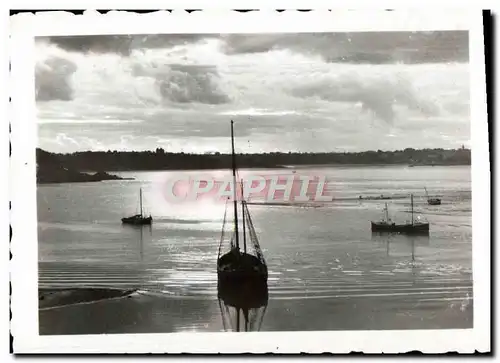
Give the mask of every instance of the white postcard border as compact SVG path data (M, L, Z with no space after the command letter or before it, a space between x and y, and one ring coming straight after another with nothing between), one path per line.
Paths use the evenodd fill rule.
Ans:
M11 120L12 124L11 189L12 210L11 219L13 234L11 249L13 256L10 266L12 287L12 317L11 326L15 353L219 353L269 353L321 353L325 352L346 353L353 351L369 353L419 351L430 353L453 351L465 353L490 350L490 199L488 138L486 106L482 21L481 10L465 10L429 11L361 11L265 12L240 13L232 11L206 11L189 14L184 12L142 14L113 12L103 15L91 12L83 16L75 16L69 13L22 14L11 19L11 39L9 45L11 64L10 92L12 99ZM472 186L473 227L474 328L461 330L293 332L223 333L192 333L44 336L38 336L38 315L37 266L36 169L35 148L37 144L34 78L34 36L51 35L182 33L227 33L341 31L379 31L383 30L470 30L470 38Z

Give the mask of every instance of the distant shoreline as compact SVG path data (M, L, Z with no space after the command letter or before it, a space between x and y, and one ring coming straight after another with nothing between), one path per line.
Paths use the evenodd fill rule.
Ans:
M38 169L37 174L37 184L50 184L73 183L82 183L97 182L111 180L133 180L133 178L124 178L101 171L90 174L73 170L69 170L62 168L51 168L43 167Z
M346 168L355 167L418 167L451 166L469 166L471 165L466 163L462 164L423 164L413 165L402 163L382 163L364 164L360 163L358 164L354 163L348 164L335 164L322 164L300 165L285 165L281 168L298 169L314 168L329 167L348 167Z
M409 168L409 164L306 164L301 165L281 165L265 167L258 166L252 167L247 167L243 166L238 168L240 170L253 170L258 169L265 170L274 169L293 170L319 168L365 168L388 167L404 167ZM187 171L220 170L230 170L230 167L219 167L221 168L214 167L196 168L175 168L137 169L109 169L105 172L112 173L143 172L175 171ZM442 164L438 165L416 165L410 167L448 167L472 166L469 164ZM96 170L82 170L83 173L92 173ZM121 180L133 180L133 178L121 178Z
M231 168L232 158L230 154L213 153L201 154L171 153L158 148L155 152L149 151L145 152L89 151L70 154L56 154L37 148L37 182L42 183L80 182L119 179L119 177L103 172L160 171L169 171L220 170ZM406 167L471 165L471 151L465 148L448 150L440 149L425 149L419 150L408 148L403 150L391 151L370 151L354 153L340 153L336 152L320 153L278 152L251 154L237 154L237 168L242 169L275 169L337 167L378 167L399 166ZM99 171L93 175L82 174L83 170Z
M404 164L316 164L309 165L291 165L267 167L240 167L239 170L269 170L271 169L294 170L320 168L365 168L388 167L397 167L406 168L411 166ZM107 172L117 173L140 172L150 172L173 171L180 171L178 172L187 171L222 170L230 170L230 168L174 168L168 169L151 169L107 170ZM417 165L414 167L453 167L472 166L469 164L451 164L447 165ZM95 172L92 170L86 170L82 172ZM121 180L128 180L132 178L124 178Z

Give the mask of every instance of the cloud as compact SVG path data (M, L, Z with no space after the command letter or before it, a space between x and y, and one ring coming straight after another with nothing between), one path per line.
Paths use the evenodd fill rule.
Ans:
M248 109L223 111L219 113L219 115L238 116L276 116L295 115L299 115L303 113L293 110L270 110L259 108L250 108Z
M349 74L344 74L340 76L331 76L319 80L315 80L291 89L290 93L296 97L305 98L316 97L323 100L338 102L350 102L354 108L358 104L366 111L371 111L377 118L386 122L392 124L396 117L396 107L403 107L427 116L438 115L440 111L439 106L431 100L416 92L410 81L400 75L392 76L392 78L386 74L382 74L375 77L356 72Z
M260 53L283 49L289 49L299 53L316 55L328 62L335 63L374 64L405 63L411 64L426 63L455 62L468 62L468 33L464 31L437 31L435 32L377 32L333 33L268 34L256 35L229 35L221 37L225 42L222 46L223 51L230 54Z
M60 57L52 56L36 64L35 73L36 99L38 101L46 101L57 100L68 101L73 98L73 89L71 83L71 77L77 69L76 64L69 60Z
M95 119L97 120L89 119L85 119L63 118L58 119L40 119L38 123L42 125L45 124L80 124L84 125L101 124L117 124L136 123L140 123L144 121L140 120L131 120L109 119Z
M53 36L45 38L40 38L63 49L68 51L85 53L89 52L96 53L115 53L123 55L130 55L130 47L134 37L130 35L86 35L84 36Z
M94 53L99 54L112 53L124 56L130 56L134 50L164 48L170 48L179 45L194 43L206 38L218 37L217 35L203 34L154 34L152 35L96 35L74 36L53 36L39 39L58 46L62 49L73 52L86 53Z
M457 147L470 137L469 94L469 67L467 63L413 64L383 64L333 63L326 61L326 57L345 53L350 44L337 42L335 47L320 44L331 44L332 33L310 38L310 34L277 35L261 37L242 36L239 46L236 38L229 43L239 48L231 53L224 49L229 36L201 37L148 38L150 48L143 48L145 41L133 39L130 54L126 56L116 51L70 51L37 39L37 74L39 133L39 146L58 152L94 149L154 149L159 146L171 151L199 152L210 151L229 152L229 119L236 121L237 149L246 152L282 150L318 151L401 148L408 147ZM368 53L371 62L377 57L395 59L393 55L405 52L376 52L369 49L382 49L382 45L361 47L362 43L359 39L350 54ZM402 49L402 45L393 42L394 48ZM164 44L178 44L169 48Z
M79 146L80 146L78 142L73 138L69 137L64 133L58 133L55 138L54 142L62 146L63 146L69 143L74 145L78 147Z
M181 45L187 45L199 42L206 39L218 38L220 36L216 34L154 34L152 35L133 36L133 40L131 46L131 50L144 48L148 49L169 48Z
M468 31L436 31L434 32L372 32L326 33L270 34L164 34L142 35L102 35L80 36L54 36L40 39L72 52L104 54L113 53L128 57L135 51L141 51L149 49L168 49L178 46L193 44L210 39L220 39L221 50L228 55L262 53L277 50L288 49L302 54L320 56L323 60L332 63L376 64L403 63L414 64L423 63L468 62Z
M133 67L133 74L138 77L149 77L155 80L159 92L163 100L167 100L171 102L184 104L185 103L221 104L230 102L230 98L221 90L217 82L219 75L215 66L205 65L193 65L171 64L162 66L154 65L149 67L136 63Z
M186 107L191 104L204 104L215 105L228 103L232 101L221 84L221 79L216 65L190 64L181 64L183 54L175 53L168 58L163 57L164 50L159 49L148 53L125 57L115 54L84 54L68 52L38 39L37 46L36 81L37 101L50 101L55 100L74 101L71 111L79 117L83 114L84 118L105 119L108 112L122 120L122 113L129 113L132 108L148 108L169 105L176 107ZM97 108L89 108L88 104L99 104ZM47 115L51 118L61 118L53 115ZM48 106L45 110L45 114L52 106Z

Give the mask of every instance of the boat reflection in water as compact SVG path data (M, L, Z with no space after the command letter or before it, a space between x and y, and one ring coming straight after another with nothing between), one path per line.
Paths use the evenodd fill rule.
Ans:
M417 251L417 247L425 247L430 245L430 239L428 235L408 235L396 233L372 232L372 240L378 242L386 247L386 253L388 257L396 257L401 254L406 255L411 248L412 261L415 261L415 256Z
M150 236L149 240L151 240L152 234L152 229L151 225L145 225L140 228L139 227L140 240L139 238L140 243L139 248L140 258L140 262L143 263L144 261L144 252L145 248L144 237L144 229L146 229L146 234Z
M246 332L259 331L261 327L268 303L268 288L266 282L256 282L248 283L243 285L235 286L235 284L226 284L219 281L218 288L218 298L224 330L230 332Z

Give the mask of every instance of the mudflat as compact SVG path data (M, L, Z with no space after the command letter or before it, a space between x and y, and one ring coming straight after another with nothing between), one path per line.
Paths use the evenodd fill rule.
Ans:
M103 288L71 288L69 289L66 288L62 289L39 289L39 308L48 308L74 304L86 302L92 302L107 299L121 297L129 295L135 291L133 290L127 290Z

